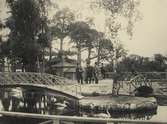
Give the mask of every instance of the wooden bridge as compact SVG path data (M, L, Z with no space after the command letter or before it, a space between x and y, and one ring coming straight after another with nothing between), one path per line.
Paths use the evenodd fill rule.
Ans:
M70 82L61 77L54 75L44 73L40 73L24 72L12 72L2 73L1 71L0 76L0 85L5 85L10 84L8 85L17 84L30 84L47 85L51 86L56 85L65 85L63 84L67 85L67 84L71 85L73 83L71 82Z
M82 98L82 97L77 91L78 85L73 82L69 80L57 76L44 73L32 73L28 72L24 73L20 72L16 73L11 72L13 73L0 73L0 100L2 101L3 109L5 109L5 111L22 111L23 109L27 111L35 110L35 112L40 113L45 113L49 111L49 109L52 110L54 106L54 104L61 104L63 105L65 101L69 103L71 109L75 109L78 103L78 100Z

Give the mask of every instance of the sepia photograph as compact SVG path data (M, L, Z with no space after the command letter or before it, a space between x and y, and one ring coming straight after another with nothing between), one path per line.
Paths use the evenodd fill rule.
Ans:
M167 0L0 0L0 124L167 124L167 12Z

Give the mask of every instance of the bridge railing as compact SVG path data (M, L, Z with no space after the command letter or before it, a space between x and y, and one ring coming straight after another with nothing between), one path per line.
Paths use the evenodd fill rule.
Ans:
M48 115L36 114L28 113L12 112L0 111L0 115L1 114L5 116L12 117L17 117L21 118L21 117L25 118L36 119L41 119L48 120L41 123L39 124L61 124L61 122L75 122L73 123L78 122L84 123L86 122L90 122L95 124L98 123L104 123L108 124L106 123L115 124L167 124L167 120L139 120L121 119L105 118L86 117L69 116L53 115Z
M45 73L41 73L25 72L0 72L0 86L9 85L26 85L42 87L48 87L48 88L60 90L66 93L68 93L75 96L80 96L80 86L75 82L71 80L61 77L58 76Z
M54 75L49 74L45 73L41 73L25 72L0 72L0 76L1 84L4 83L16 83L14 84L23 83L32 83L36 84L51 85L64 85L64 84L68 85L73 84L73 82L65 78Z
M76 96L81 96L81 85L75 84L71 85L69 85L63 86L65 85L61 85L55 86L58 88L64 91L66 91L66 93L72 94Z

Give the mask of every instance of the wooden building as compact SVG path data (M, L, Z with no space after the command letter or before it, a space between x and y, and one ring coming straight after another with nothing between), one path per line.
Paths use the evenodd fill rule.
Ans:
M72 63L64 61L63 63L61 62L60 62L56 64L52 65L52 68L54 72L54 74L61 76L61 73L63 73L63 76L66 78L74 80L76 79L75 68L76 70L76 64L74 63Z

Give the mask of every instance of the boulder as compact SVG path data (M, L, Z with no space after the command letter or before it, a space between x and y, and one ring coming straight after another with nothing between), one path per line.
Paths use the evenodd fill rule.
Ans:
M134 91L134 95L140 97L149 97L153 95L153 88L148 86L143 86L136 88Z

